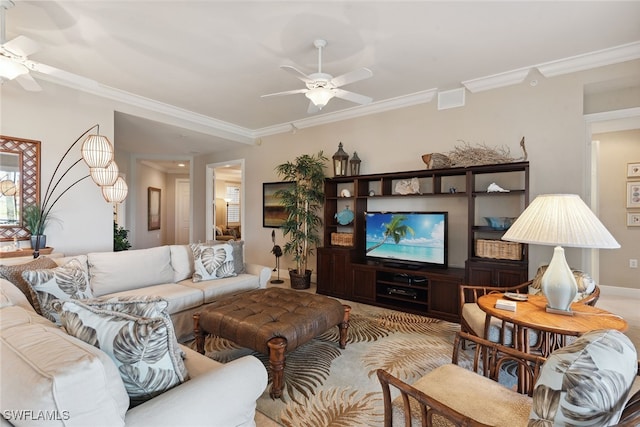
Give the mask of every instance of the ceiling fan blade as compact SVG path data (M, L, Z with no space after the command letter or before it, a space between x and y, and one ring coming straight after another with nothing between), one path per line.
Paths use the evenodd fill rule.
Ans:
M362 68L357 70L356 70L343 74L332 79L330 82L335 88L342 86L372 77L373 75L372 71L366 68Z
M292 66L287 65L283 65L279 67L288 72L296 77L306 83L314 81L311 79L304 73L298 69Z
M38 51L40 48L39 44L33 40L23 35L20 35L2 45L6 50L18 56L26 57Z
M320 111L320 107L319 109L312 101L310 101L307 112L309 114L314 114Z
M342 89L334 89L333 91L336 97L350 101L359 104L363 104L361 105L372 103L373 99L369 97L352 92L347 91Z
M287 91L274 93L262 95L260 96L263 97L280 96L296 94L302 93L306 93L309 89L304 88L306 89L300 89Z
M41 86L38 83L30 74L19 75L15 80L27 91L37 92L42 90Z

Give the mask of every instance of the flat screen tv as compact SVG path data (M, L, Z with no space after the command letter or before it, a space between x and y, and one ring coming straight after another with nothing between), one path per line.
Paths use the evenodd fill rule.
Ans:
M367 259L381 262L386 265L395 266L403 268L437 267L446 268L448 260L448 212L365 212L365 254Z

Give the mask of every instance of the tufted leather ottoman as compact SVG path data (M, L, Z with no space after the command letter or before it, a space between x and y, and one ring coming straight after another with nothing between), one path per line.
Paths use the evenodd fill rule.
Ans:
M212 334L229 340L239 345L262 353L269 356L269 362L273 380L270 395L275 398L280 397L283 389L283 372L285 361L285 351L290 352L335 325L340 328L340 347L345 348L351 307L342 304L337 300L319 295L282 288L267 288L254 290L224 297L210 304L194 315L194 329L198 351L204 355L204 339L206 334Z

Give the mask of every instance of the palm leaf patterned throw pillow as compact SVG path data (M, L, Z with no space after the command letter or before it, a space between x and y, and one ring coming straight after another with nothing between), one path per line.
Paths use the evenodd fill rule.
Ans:
M53 307L52 303L57 300L86 299L93 297L85 264L74 258L64 265L56 268L24 271L22 275L24 279L36 294L43 316L60 325L59 315Z
M223 244L210 246L199 244L192 244L191 248L194 258L194 273L192 278L193 282L197 282L222 278L236 276L234 265L233 248L230 244Z
M602 427L616 424L619 419L637 371L637 353L632 343L623 333L613 330L600 330L585 334L572 344L554 351L544 364L534 388L532 407L528 427L560 426L585 426Z
M170 329L169 335L174 339L173 345L176 350L176 355L184 360L185 354L179 346L168 310L168 301L158 296L126 296L112 297L106 296L97 298L83 301L87 306L100 310L107 311L115 311L121 313L128 314L135 317L144 317L149 318L160 317L165 318ZM188 374L185 368L181 375L188 379ZM184 363L180 367L184 368Z
M79 301L67 301L56 304L62 324L69 334L99 348L112 358L119 371L133 407L162 393L187 380L186 371L183 360L179 355L171 321L163 317L140 317L121 312L97 309Z

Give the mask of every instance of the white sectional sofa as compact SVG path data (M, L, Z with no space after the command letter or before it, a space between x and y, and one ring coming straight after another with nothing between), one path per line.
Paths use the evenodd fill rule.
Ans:
M189 245L170 245L145 249L116 252L102 252L53 259L59 265L63 265L71 259L75 258L87 263L93 296L157 296L166 299L169 303L168 310L173 322L178 341L182 342L193 335L193 316L202 306L213 302L218 296L266 287L272 273L268 267L252 264L244 264L245 272L233 277L197 282L193 282L194 265L192 253Z
M103 351L68 334L60 327L36 312L20 289L10 282L0 278L0 389L1 425L130 426L254 426L256 401L267 386L267 372L261 362L253 356L247 356L226 364L220 364L182 345L183 359L189 379L165 392L130 409L129 398L115 362ZM74 258L87 264L93 296L159 296L169 301L167 307L178 337L185 338L192 334L192 314L220 295L236 293L240 299L243 291L266 286L271 271L266 267L246 265L246 272L233 277L194 283L190 276L193 272L189 246L165 246L156 248L113 253L96 253L54 259L59 266Z

